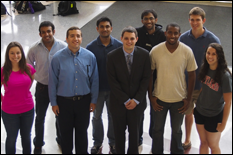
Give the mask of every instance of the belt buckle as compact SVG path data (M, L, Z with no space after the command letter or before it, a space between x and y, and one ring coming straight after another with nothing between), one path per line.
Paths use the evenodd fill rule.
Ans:
M80 98L82 97L78 97L78 100L82 99Z
M73 97L73 101L77 100L76 99L76 97Z

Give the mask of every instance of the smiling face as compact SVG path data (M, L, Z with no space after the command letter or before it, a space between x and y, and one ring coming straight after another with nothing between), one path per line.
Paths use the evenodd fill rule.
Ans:
M179 37L181 34L179 28L180 27L169 26L167 29L167 31L165 33L166 38L166 42L171 45L176 45L178 42Z
M203 20L201 16L202 15L190 15L189 20L190 25L193 31L201 31L203 28L203 26L206 20L205 17Z
M147 13L149 14L145 15L141 21L148 31L151 30L153 30L155 27L156 21L157 23L157 18L155 19L154 15L151 13Z
M139 38L135 36L137 35L133 32L124 32L123 37L122 35L121 40L123 44L123 50L124 48L125 52L130 53L134 50L135 45L138 39Z
M15 47L10 48L9 53L9 59L13 65L13 63L16 64L20 62L18 61L20 61L22 57L22 53L19 47L15 46Z
M82 37L81 30L75 29L77 30L69 30L68 34L68 38L67 36L66 40L68 44L68 48L72 51L76 51L76 53L79 49L82 42Z
M101 22L100 22L98 27L96 28L100 35L100 37L104 38L108 38L109 37L111 32L112 32L112 27L110 23L111 22L105 21Z
M218 57L216 51L216 49L212 47L208 47L206 54L206 59L208 63L209 64L211 69L213 70L217 68L218 64Z
M55 33L55 31L54 29L53 31L51 26L44 26L40 28L40 36L42 37L42 41L45 43L53 43L53 39L55 39L53 37Z

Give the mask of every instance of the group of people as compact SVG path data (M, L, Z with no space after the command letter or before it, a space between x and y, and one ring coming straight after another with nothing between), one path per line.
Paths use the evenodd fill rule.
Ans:
M209 153L209 147L212 153L221 153L219 146L221 134L225 127L230 111L232 96L232 75L227 66L223 50L218 38L203 26L206 20L204 10L198 7L190 9L189 16L190 30L181 34L181 27L176 23L169 23L164 33L162 25L157 24L158 18L155 10L144 10L141 16L142 27L136 28L129 26L124 28L121 34L121 42L112 36L112 21L107 17L100 18L96 23L96 29L100 35L85 48L81 47L82 39L81 29L75 26L68 28L66 35L66 42L54 38L55 28L51 22L45 21L40 24L39 29L40 40L31 47L26 58L22 46L17 42L11 42L6 49L5 63L1 70L1 86L4 85L5 92L4 97L1 93L2 111L2 118L7 133L6 144L6 153L15 154L15 145L19 129L22 140L23 153L31 154L31 131L34 118L34 104L30 90L33 80L37 80L35 96L35 136L33 140L35 154L41 154L44 143L44 125L47 109L50 102L56 118L56 140L61 149L63 154L72 154L74 136L75 142L75 153L80 154L88 154L88 140L87 133L90 117L90 112L93 112L92 122L93 126L93 146L90 150L91 154L102 154L104 135L102 116L104 103L107 107L108 119L108 129L107 134L110 154L125 154L125 144L126 140L125 133L127 128L129 134L127 154L138 154L143 142L143 129L144 111L147 106L146 97L147 91L150 102L150 123L149 134L152 139L152 146L151 150L153 154L162 154L164 150L163 136L166 117L169 110L172 130L171 137L170 153L183 154L185 149L191 148L191 141L190 137L194 113L197 130L200 138L200 153ZM185 115L186 138L182 144L182 133L181 126Z

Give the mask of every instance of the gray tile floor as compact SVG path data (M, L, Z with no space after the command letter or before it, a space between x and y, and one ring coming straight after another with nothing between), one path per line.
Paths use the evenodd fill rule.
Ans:
M40 39L38 32L38 27L40 22L45 20L49 20L54 23L56 28L56 32L55 37L62 40L65 40L65 33L67 29L71 26L75 25L81 28L88 22L96 16L102 12L115 2L113 1L99 1L97 2L77 1L77 7L80 12L78 15L73 15L65 17L57 16L52 16L53 13L57 13L57 2L51 1L43 1L44 4L48 4L50 6L46 6L46 10L32 14L19 15L12 12L13 8L9 1L3 1L12 17L6 16L1 16L1 67L3 66L5 55L6 46L13 40L18 41L22 44L26 53L32 43ZM43 154L62 154L55 140L55 118L50 106L46 115L45 128L45 144L42 151ZM225 129L222 134L220 145L222 153L232 154L232 111L231 113ZM145 111L144 128L144 139L143 148L141 153L146 154L150 153L151 147L151 139L148 134L149 126L149 113L150 109L148 105L148 107ZM192 143L192 148L184 153L198 154L198 150L200 143L197 131L195 125L193 125L192 133L191 137ZM165 127L164 139L165 137L164 146L164 153L167 154L169 153L169 149L171 136L170 135L171 131L169 123L170 121L168 116ZM6 134L4 126L1 118L1 154L5 153L5 142ZM92 137L92 124L90 119L90 124L88 130L89 147L88 150L92 147L93 142ZM104 144L103 150L103 154L108 154L109 150L108 145L108 140L105 132ZM107 131L107 116L106 107L104 107L103 116L104 130ZM21 144L20 140L20 136L18 137L16 145L17 150L16 154L21 154L22 152ZM35 87L36 81L31 88L32 95L35 93ZM35 134L34 124L33 123L32 134L32 139ZM184 126L183 124L182 128L184 135L185 133ZM5 89L1 88L1 92L3 93ZM92 119L92 113L91 116ZM33 144L32 147L33 150Z

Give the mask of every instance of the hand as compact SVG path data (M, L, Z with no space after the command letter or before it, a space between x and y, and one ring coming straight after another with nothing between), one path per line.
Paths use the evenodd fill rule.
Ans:
M225 129L225 125L221 123L218 123L216 130L219 132L221 132Z
M93 112L95 110L96 104L92 103L90 105L90 112Z
M52 106L52 109L55 115L58 116L59 112L59 106L57 104L56 106Z
M190 104L190 101L192 100L188 99L183 99L184 105L180 108L178 110L180 114L181 112L183 115L188 108Z
M130 101L126 103L125 107L129 110L133 110L137 105L137 104L132 98Z
M152 96L150 99L150 101L154 110L155 111L159 111L163 110L163 106L162 106L157 103L157 97Z

